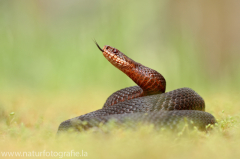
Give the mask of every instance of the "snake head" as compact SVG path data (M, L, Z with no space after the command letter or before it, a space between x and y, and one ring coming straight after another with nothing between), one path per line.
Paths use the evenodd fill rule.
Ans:
M102 52L104 56L110 63L123 72L128 76L139 86L143 89L144 93L149 94L164 93L165 91L166 83L164 78L161 74L154 70L142 65L142 64L136 62L127 56L117 49L113 47L106 45L105 45L102 50L99 45L95 42L100 51Z
M133 63L133 60L128 57L117 49L113 47L106 45L105 45L102 50L101 47L97 44L96 40L95 43L99 49L103 54L106 59L115 66L120 69L120 68L125 67L127 67Z
M132 65L133 61L133 60L128 57L120 51L117 49L113 47L106 45L103 48L103 54L108 61L118 68L124 67L128 67L128 66Z

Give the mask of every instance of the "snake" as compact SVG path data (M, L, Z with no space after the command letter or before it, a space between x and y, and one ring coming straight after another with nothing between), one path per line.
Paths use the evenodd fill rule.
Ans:
M102 125L106 125L112 121L118 126L125 124L128 127L137 127L141 124L152 124L157 128L167 127L174 130L179 127L180 123L184 122L200 130L206 130L209 125L214 125L216 121L215 117L211 114L205 111L205 103L202 97L193 90L189 88L180 88L169 92L165 92L166 88L166 80L160 73L153 69L147 67L133 60L117 49L106 44L102 49L95 40L95 44L109 62L125 74L135 82L137 86L128 87L117 91L108 97L102 108L97 110L62 122L58 128L58 132L62 132L71 129L75 131L85 131L91 128L98 128Z

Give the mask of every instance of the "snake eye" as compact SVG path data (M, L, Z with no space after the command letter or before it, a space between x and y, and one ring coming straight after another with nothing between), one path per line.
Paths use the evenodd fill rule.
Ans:
M117 49L114 49L113 52L116 53L117 53Z

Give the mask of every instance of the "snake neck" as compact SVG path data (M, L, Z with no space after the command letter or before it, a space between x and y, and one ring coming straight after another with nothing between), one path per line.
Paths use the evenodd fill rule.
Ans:
M164 78L161 74L154 70L143 65L139 63L135 62L134 67L121 68L120 70L123 72L135 82L138 86L142 88L145 95L156 94L160 93L164 93L165 91L166 86L166 82Z
M165 92L166 84L166 82L164 78L161 74L156 71L141 64L136 62L130 58L128 57L117 49L107 45L105 45L103 49L100 48L96 42L96 44L98 47L102 52L105 58L112 64L132 79L138 86L142 88L144 95L156 94Z

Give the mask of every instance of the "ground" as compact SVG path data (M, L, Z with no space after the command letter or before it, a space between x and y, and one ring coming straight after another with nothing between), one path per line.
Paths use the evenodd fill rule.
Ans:
M80 155L87 158L179 158L240 158L240 152L239 150L240 142L239 116L240 112L238 108L240 104L238 99L239 95L235 93L213 94L203 94L206 104L206 111L212 113L219 122L210 132L200 132L196 130L189 130L186 126L178 132L173 132L166 130L156 132L151 126L147 127L142 127L137 130L132 130L114 129L108 133L88 131L80 134L64 134L56 137L58 125L65 120L101 108L107 95L102 92L88 93L68 92L48 93L50 92L34 92L26 91L5 92L1 92L1 101L0 134L1 142L0 149L3 156L8 152L15 153L21 153L22 157L15 158L26 158L23 156L40 156L44 158L49 155L57 158L70 157ZM87 100L92 97L95 100ZM16 156L16 154L11 155Z

